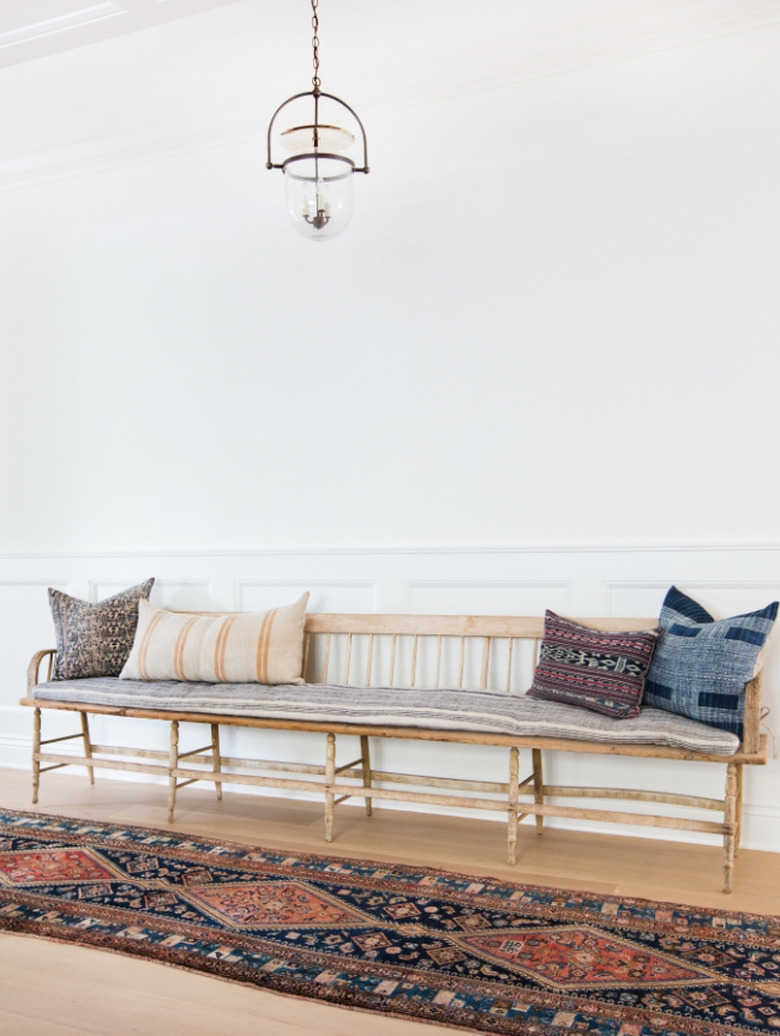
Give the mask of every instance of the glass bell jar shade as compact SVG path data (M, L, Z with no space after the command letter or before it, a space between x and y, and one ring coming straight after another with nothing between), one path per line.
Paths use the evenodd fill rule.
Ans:
M335 155L320 156L308 154L288 158L283 165L287 209L289 217L295 229L310 240L329 240L336 236L347 227L351 219L353 206L353 190L352 175L355 167L350 159Z

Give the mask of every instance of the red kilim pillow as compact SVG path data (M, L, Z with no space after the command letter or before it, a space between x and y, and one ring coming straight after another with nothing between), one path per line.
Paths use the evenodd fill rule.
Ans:
M545 614L544 636L532 685L527 693L532 697L575 705L616 718L630 718L638 715L647 672L661 627L639 632L605 632L587 627L547 610Z

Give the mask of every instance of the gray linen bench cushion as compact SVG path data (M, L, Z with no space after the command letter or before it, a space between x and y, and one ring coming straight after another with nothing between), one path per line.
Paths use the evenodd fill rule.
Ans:
M325 723L340 723L502 734L519 737L534 736L624 744L659 745L724 756L732 755L741 743L735 734L662 710L644 707L636 718L616 719L572 706L512 694L456 689L371 688L319 684L285 685L192 683L171 681L138 681L105 677L43 683L34 688L35 699L106 706Z

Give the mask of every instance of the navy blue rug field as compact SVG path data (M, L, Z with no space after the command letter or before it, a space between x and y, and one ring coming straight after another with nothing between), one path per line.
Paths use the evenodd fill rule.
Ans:
M581 1033L603 1036L767 1036L780 1033L780 918L570 892L412 867L222 843L164 831L0 810L0 929L117 951L300 997L480 1032L542 1036Z

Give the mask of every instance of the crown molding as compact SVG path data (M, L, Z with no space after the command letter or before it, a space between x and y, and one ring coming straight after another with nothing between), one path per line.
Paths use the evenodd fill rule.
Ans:
M145 29L237 2L237 0L62 0L55 6L40 7L41 16L36 15L36 3L26 0L25 5L17 4L15 9L26 12L26 18L14 13L3 12L1 23L9 25L6 29L0 28L0 68L46 58L65 51L101 42L114 37Z

